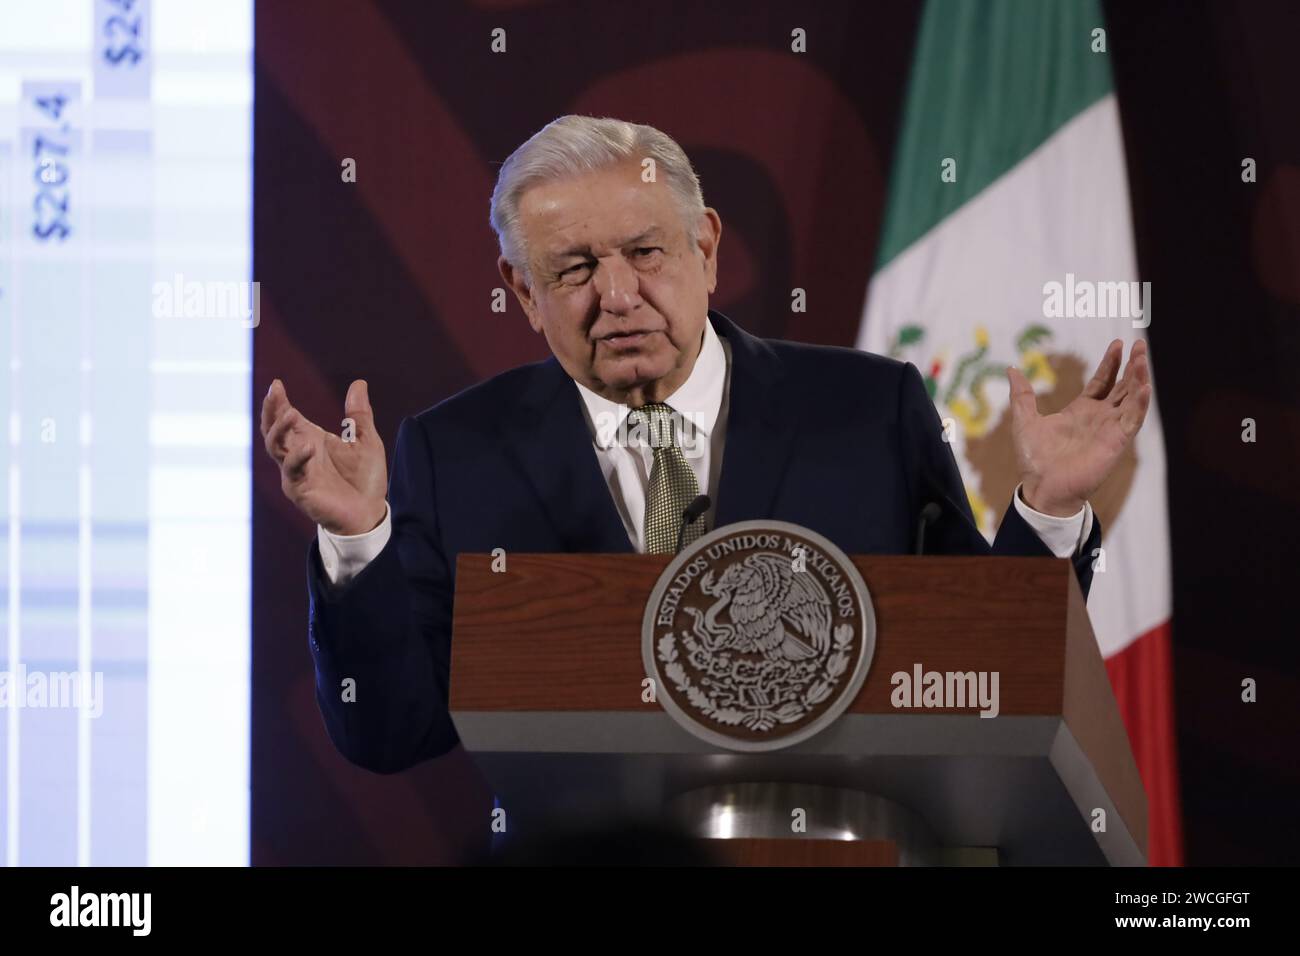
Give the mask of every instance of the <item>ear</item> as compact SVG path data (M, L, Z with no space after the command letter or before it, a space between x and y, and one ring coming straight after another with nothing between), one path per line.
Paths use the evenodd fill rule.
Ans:
M522 272L502 256L497 261L499 271L508 288L512 290L526 315L529 323L534 332L542 332L541 318L531 293L531 286L525 278Z
M722 228L720 217L715 209L706 206L697 220L697 246L703 256L707 283L707 291L711 294L716 290L717 280L718 252Z

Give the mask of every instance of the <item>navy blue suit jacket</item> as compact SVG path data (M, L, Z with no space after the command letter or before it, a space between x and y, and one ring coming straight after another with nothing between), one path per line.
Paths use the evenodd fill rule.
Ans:
M345 587L335 589L324 574L315 541L309 554L310 643L316 670L317 698L330 738L347 760L376 772L395 772L450 750L458 741L447 707L455 560L459 552L629 552L633 549L602 474L576 386L554 358L503 373L400 423L388 489L394 534L381 553ZM951 447L942 440L942 425L915 366L853 349L821 347L755 338L713 310L708 319L732 347L728 422L713 525L763 518L793 522L822 534L848 553L912 554L918 515L928 501L940 501L941 515L926 532L926 553L1050 556L1050 551L1010 505L991 548L975 527ZM1092 554L1101 537L1096 522L1074 565L1085 596L1090 583ZM342 701L341 681L355 679L356 701Z

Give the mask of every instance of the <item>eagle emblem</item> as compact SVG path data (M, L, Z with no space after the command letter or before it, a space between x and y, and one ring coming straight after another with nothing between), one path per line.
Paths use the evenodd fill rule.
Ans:
M822 586L811 576L792 571L793 562L784 556L772 553L755 553L732 565L715 582L713 571L706 572L700 584L701 593L718 599L704 614L692 606L684 609L695 618L695 634L709 651L733 650L739 653L760 653L768 660L798 661L822 655L829 644L831 622L830 603ZM726 609L731 623L717 624L717 615Z
M837 716L857 695L874 647L874 617L864 584L852 563L834 545L807 529L779 522L747 522L720 528L696 542L666 569L647 607L644 650L650 675L663 685L664 707L696 735L735 749L772 749L805 739Z

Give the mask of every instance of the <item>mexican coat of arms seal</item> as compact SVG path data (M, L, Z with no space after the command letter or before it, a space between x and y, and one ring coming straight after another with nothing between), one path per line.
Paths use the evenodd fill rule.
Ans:
M654 679L662 707L685 729L711 744L739 751L775 750L807 739L834 721L858 694L869 667L875 646L875 617L869 593L855 566L834 544L809 529L779 521L749 521L724 526L700 538L669 563L649 598L643 620L642 648L647 675Z

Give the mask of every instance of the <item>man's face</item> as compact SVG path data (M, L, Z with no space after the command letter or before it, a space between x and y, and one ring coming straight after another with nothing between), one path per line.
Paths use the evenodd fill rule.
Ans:
M518 223L531 270L531 285L503 259L498 262L503 276L517 295L534 330L542 332L556 358L571 377L609 399L634 406L666 398L687 379L699 352L710 294L716 287L717 247L722 226L715 210L707 209L698 221L699 236L694 245L669 187L661 182L642 182L640 163L631 161L601 170L531 187L521 197Z

